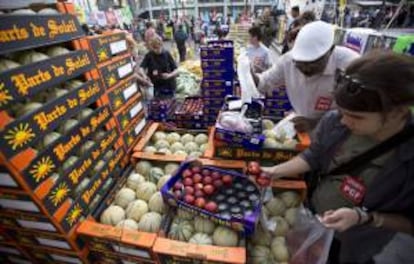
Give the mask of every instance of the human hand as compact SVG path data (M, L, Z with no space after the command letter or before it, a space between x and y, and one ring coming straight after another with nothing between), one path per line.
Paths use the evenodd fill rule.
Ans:
M320 219L321 223L327 228L336 230L337 231L341 232L345 231L354 226L358 224L359 218L358 211L357 213L354 209L348 208L341 208L339 209L326 211L322 217Z
M279 176L277 169L277 166L272 166L274 167L261 167L261 171L266 174L270 176L270 177L274 179L279 178L280 178L280 174Z
M296 131L300 133L307 132L311 131L316 125L317 123L315 120L311 119L302 116L298 116L293 118L292 117L291 121L294 125Z
M162 79L170 79L171 78L171 74L167 73L162 73L161 76Z

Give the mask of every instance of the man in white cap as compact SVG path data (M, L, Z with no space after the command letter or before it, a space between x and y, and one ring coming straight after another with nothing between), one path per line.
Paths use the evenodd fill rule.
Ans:
M285 85L289 99L294 110L298 117L293 120L298 131L307 131L312 129L317 123L324 113L334 107L332 92L335 80L335 73L337 69L345 69L351 61L359 57L359 54L347 48L334 45L334 29L333 25L320 21L315 21L304 26L300 31L296 39L292 50L282 55L278 61L274 63L272 68L260 74L256 74L252 71L253 78L259 91L265 94L270 92L275 88Z

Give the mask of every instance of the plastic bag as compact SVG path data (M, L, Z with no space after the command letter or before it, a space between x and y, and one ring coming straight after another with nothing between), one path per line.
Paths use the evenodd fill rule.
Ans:
M296 130L295 130L293 122L290 121L297 116L295 113L290 113L290 114L276 124L276 125L273 129L273 130L277 136L277 137L285 139L293 139L296 135Z
M322 225L315 215L312 214L309 210L302 207L299 211L295 224L288 233L286 237L287 246L291 257L289 263L292 264L326 264L334 234L334 230L328 229Z
M218 124L219 124L221 128L233 131L245 133L252 133L253 131L253 127L245 117L245 112L247 111L247 107L243 105L241 112L235 112L231 111L223 112L219 115L218 120Z
M241 90L241 99L243 103L251 103L253 97L254 98L258 98L262 97L262 96L257 89L252 76L251 74L250 63L249 59L245 50L243 51L242 51L238 58L238 62L237 73L238 73Z

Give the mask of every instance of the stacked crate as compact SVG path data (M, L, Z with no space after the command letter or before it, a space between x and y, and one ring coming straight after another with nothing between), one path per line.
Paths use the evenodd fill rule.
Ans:
M2 65L0 76L0 231L2 239L0 243L1 256L5 263L19 263L27 259L34 263L88 263L87 256L88 250L75 232L77 224L94 210L120 173L120 164L125 155L110 107L99 102L104 91L99 79L92 56L87 50L81 49L81 39L85 35L74 14L73 4L58 3L53 5L38 5L32 8L33 14L13 14L13 10L5 10L11 14L0 15L0 32L2 36L10 36L3 39L0 47L0 57ZM47 11L35 12L48 7Z
M135 63L132 56L129 52L128 44L125 33L121 32L107 33L102 35L89 37L82 42L82 47L90 50L96 63L100 78L105 91L100 101L101 105L109 105L112 113L115 117L116 123L116 127L122 138L125 151L129 154L139 135L146 125L144 106L142 100L142 95L137 84L137 78L134 74Z
M264 101L265 105L263 115L271 118L272 119L280 120L284 118L288 112L292 110L292 107L288 98L286 88L285 86L280 86L278 87L272 90L272 91L270 95L266 95L266 97Z
M212 125L216 122L217 116L224 102L225 96L233 94L234 74L234 51L233 42L225 40L226 41L211 41L205 46L201 48L201 61L203 73L203 79L201 83L201 90L204 101L204 120L207 125Z

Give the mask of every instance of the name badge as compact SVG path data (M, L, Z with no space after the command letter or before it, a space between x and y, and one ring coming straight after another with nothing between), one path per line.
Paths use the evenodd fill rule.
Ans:
M356 205L360 205L366 193L366 187L362 179L356 177L346 176L343 181L340 187L340 190L342 194L345 198L349 200Z

